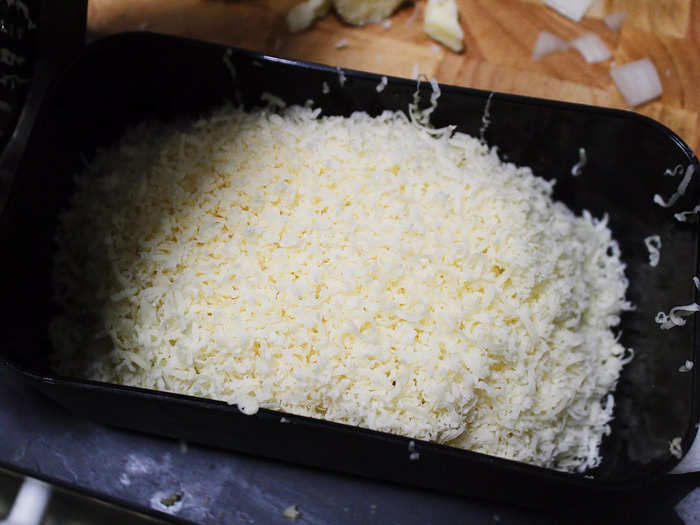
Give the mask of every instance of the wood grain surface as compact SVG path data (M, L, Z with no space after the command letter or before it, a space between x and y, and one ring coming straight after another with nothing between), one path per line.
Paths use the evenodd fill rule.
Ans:
M88 27L95 34L108 34L132 30L146 30L190 37L295 58L396 76L411 77L416 64L420 72L447 84L611 107L625 108L625 104L609 75L611 63L621 64L648 56L658 68L664 91L660 98L634 109L662 122L675 131L698 153L700 149L699 117L700 111L700 0L597 0L580 23L576 23L543 6L540 0L458 0L461 25L465 34L466 51L457 54L431 40L422 32L424 0L408 3L391 18L391 26L376 25L357 27L345 25L334 15L329 15L304 32L293 35L288 32L285 22L286 12L300 0L89 0ZM612 59L596 64L589 64L573 49L534 62L531 57L534 42L542 29L569 40L589 30L598 34L611 50ZM606 14L623 10L629 14L620 32L611 31L602 20ZM345 39L349 45L341 50L334 45Z

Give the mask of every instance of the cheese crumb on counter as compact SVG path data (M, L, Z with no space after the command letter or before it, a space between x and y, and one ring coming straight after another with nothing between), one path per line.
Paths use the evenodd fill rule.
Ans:
M381 22L392 14L406 0L334 0L334 7L339 16L347 23L361 26L369 24L376 24Z
M296 505L294 505L287 507L283 512L283 516L288 519L292 520L296 520L301 516L301 512L297 509Z
M290 31L294 33L302 31L308 28L318 18L325 16L330 9L332 2L331 0L307 0L298 4L291 9L287 16L287 25Z
M463 51L463 32L459 23L459 17L457 5L455 0L428 0L425 10L425 15L424 30L430 37L445 45L457 53Z
M612 331L627 304L625 268L607 223L585 212L579 217L552 197L554 183L535 176L529 168L501 162L495 149L450 128L430 129L399 112L385 111L375 118L359 111L348 117L324 116L311 107L265 108L248 112L227 105L191 123L144 123L128 131L119 142L98 154L77 181L71 204L59 222L54 280L58 313L50 325L59 373L102 381L222 400L251 415L263 407L441 443L560 470L584 470L599 463L598 447L612 417L614 390L626 353Z

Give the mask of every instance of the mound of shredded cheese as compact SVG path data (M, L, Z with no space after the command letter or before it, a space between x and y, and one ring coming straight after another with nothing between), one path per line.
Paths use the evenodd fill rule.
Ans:
M424 128L400 112L321 117L320 110L295 106L284 110L223 108L196 122L172 124L145 123L129 131L117 144L99 154L80 177L69 209L61 216L55 260L55 292L60 311L50 326L58 371L68 375L223 400L250 414L264 407L442 443L561 470L583 470L599 463L598 448L612 416L614 387L626 358L611 328L618 324L627 285L619 250L605 222L585 212L580 218L552 198L553 183L533 175L530 169L502 162L494 150L466 134Z

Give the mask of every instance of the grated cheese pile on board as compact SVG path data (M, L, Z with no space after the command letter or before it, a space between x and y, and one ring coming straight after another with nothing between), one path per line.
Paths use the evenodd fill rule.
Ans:
M320 110L295 106L276 113L270 108L247 112L227 106L191 124L141 124L95 158L80 178L69 210L63 214L57 238L55 289L61 313L54 318L51 329L59 372L93 379L223 400L250 414L266 407L442 443L561 470L583 470L599 463L599 444L612 416L613 390L624 362L623 349L610 328L618 324L627 285L619 250L604 220L575 215L563 204L552 201L553 183L533 175L530 169L499 161L496 150L465 134L426 128L399 112L385 112L374 118L359 112L350 117L320 116Z

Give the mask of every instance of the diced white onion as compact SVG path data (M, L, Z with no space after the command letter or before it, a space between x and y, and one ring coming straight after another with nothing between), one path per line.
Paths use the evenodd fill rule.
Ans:
M636 106L651 100L660 96L662 92L662 88L658 73L652 61L648 57L643 59L628 63L624 65L611 69L611 76L628 105L632 107Z
M588 63L597 63L609 59L611 55L605 43L594 33L588 32L571 41L571 45L580 52Z
M577 22L581 20L593 2L593 0L543 0L543 3L547 6L555 10L561 14Z
M619 31L624 22L627 17L627 13L624 11L619 11L607 15L604 20L606 25L613 31Z
M563 51L569 48L568 42L553 34L547 31L541 31L538 36L533 49L532 60L537 61L546 56L561 51Z
M342 39L335 44L335 48L337 49L341 49L345 48L349 46L349 43L347 39Z

